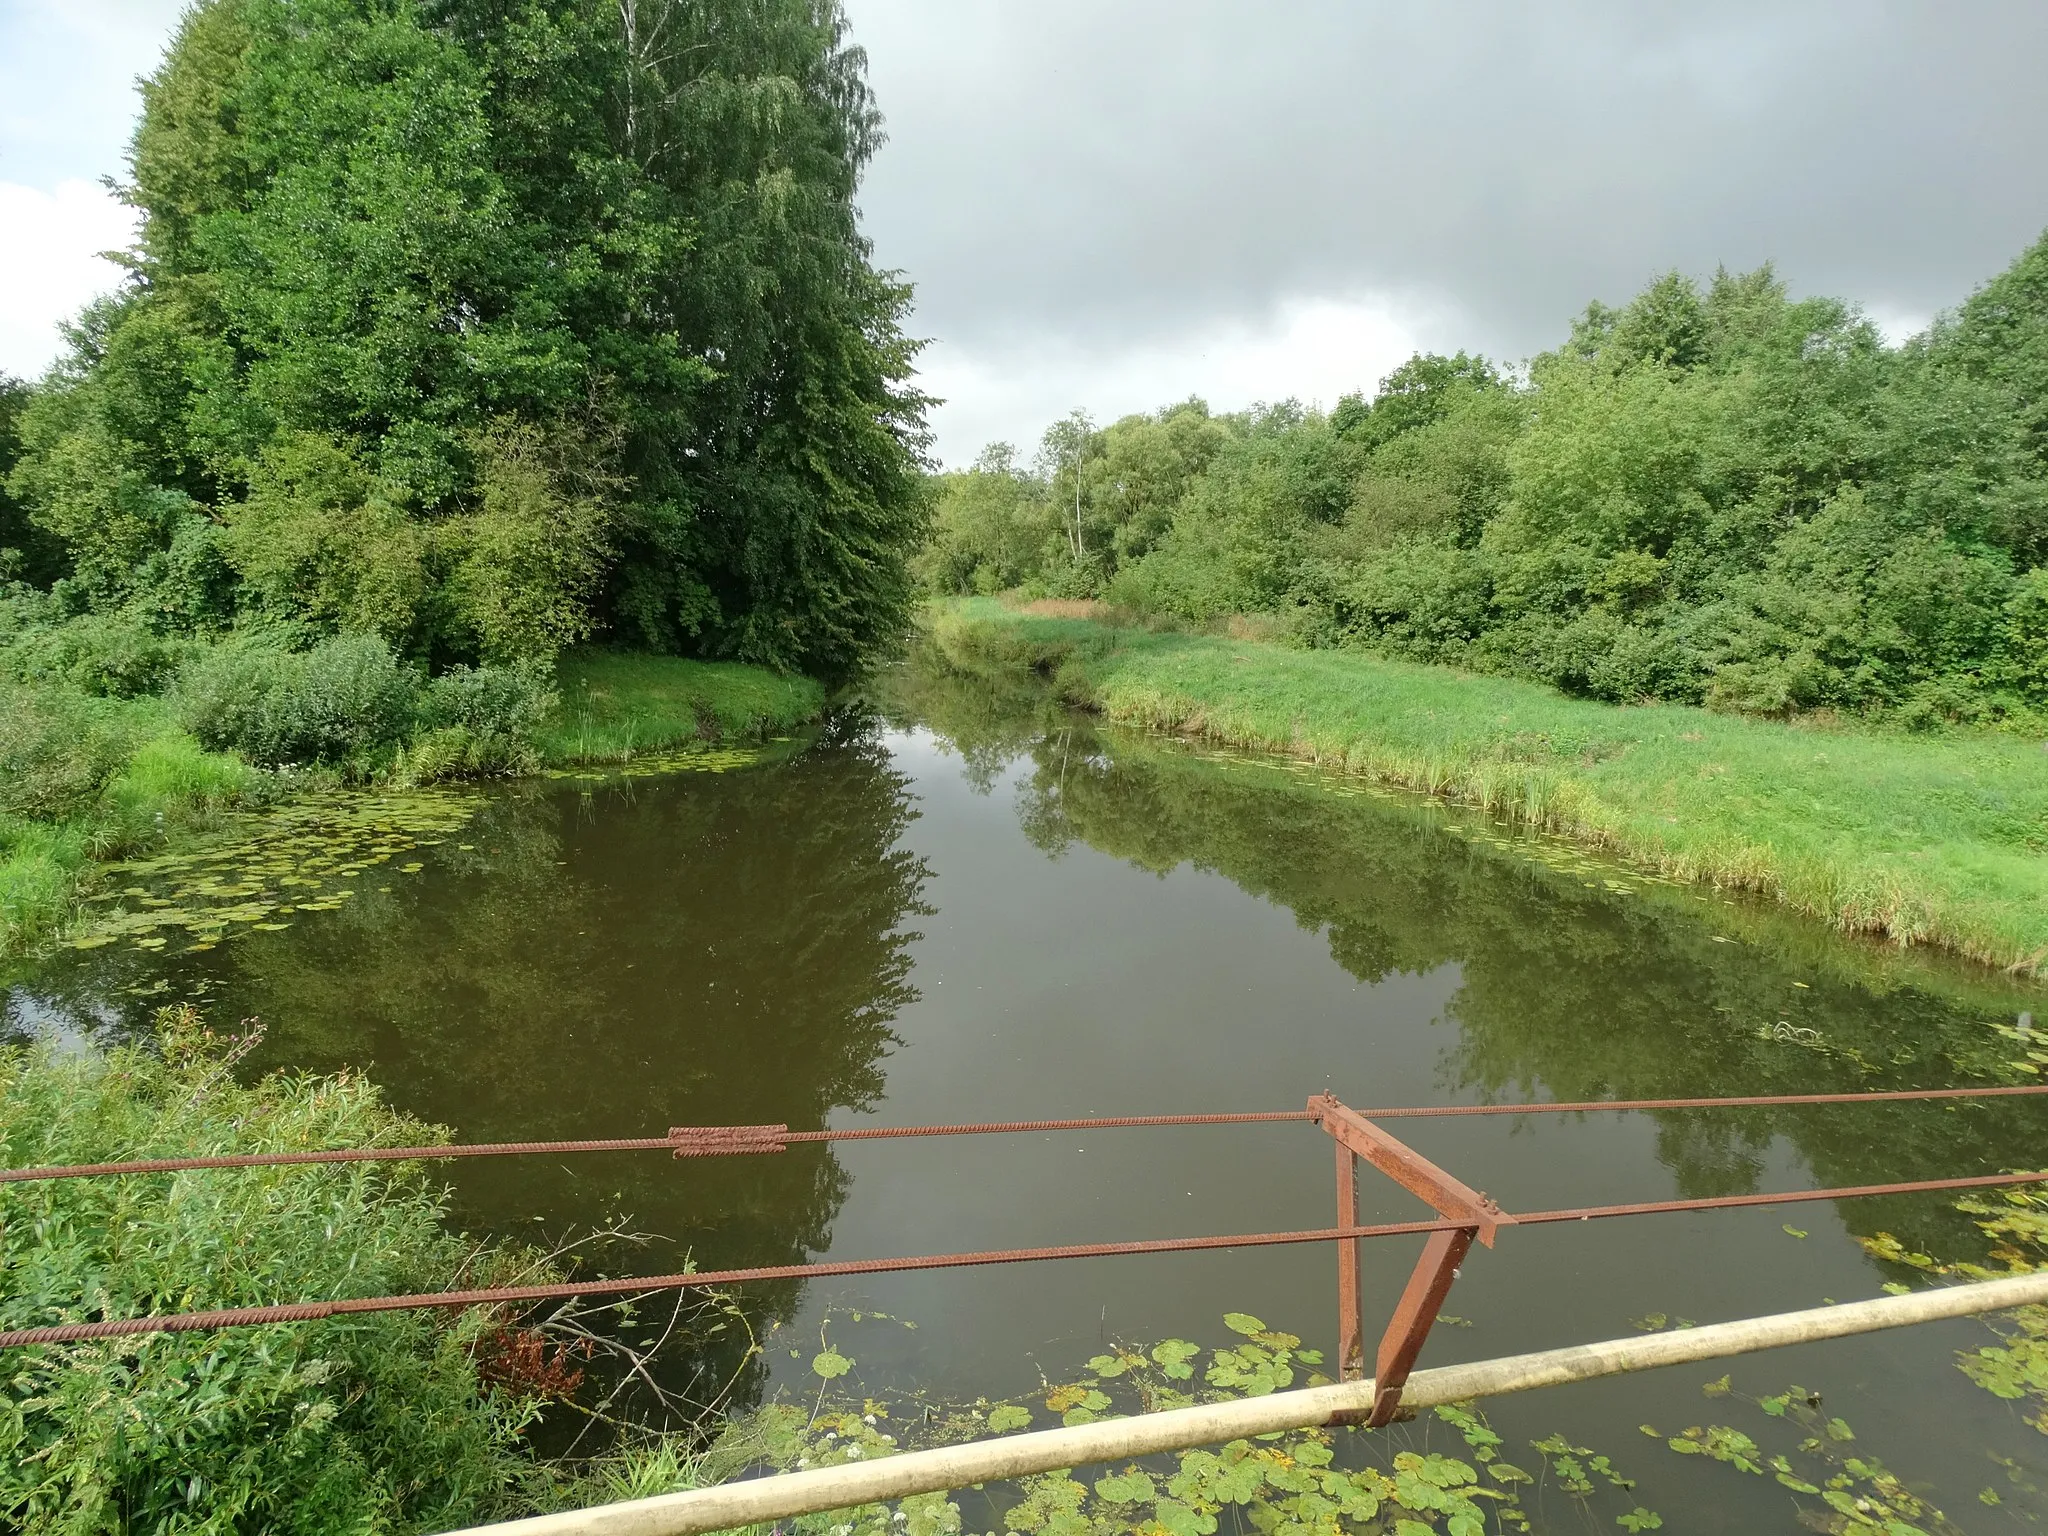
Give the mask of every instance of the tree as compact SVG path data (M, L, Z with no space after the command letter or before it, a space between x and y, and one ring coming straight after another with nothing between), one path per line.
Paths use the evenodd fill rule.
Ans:
M540 653L599 628L627 641L829 671L850 668L899 632L910 600L906 558L922 532L923 398L908 383L916 346L902 332L908 286L873 268L852 200L881 126L836 0L202 0L146 88L128 195L144 214L129 292L93 317L23 428L28 450L15 480L37 521L67 541L93 602L115 606L136 596L136 573L195 517L220 530L246 606L325 628L371 623L430 659ZM356 557L375 554L391 571L376 619L332 588ZM500 575L545 589L513 620Z

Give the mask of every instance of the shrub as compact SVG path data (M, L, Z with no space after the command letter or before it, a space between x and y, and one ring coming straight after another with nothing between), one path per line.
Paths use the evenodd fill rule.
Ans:
M62 690L0 685L0 813L31 820L57 821L74 817L90 809L127 760L134 746L133 731L114 709Z
M417 713L418 731L403 755L401 772L416 783L443 778L533 771L540 761L534 735L559 701L544 672L536 666L487 666L476 668L456 667L428 683Z
M301 654L245 643L219 647L188 666L177 682L177 702L183 724L207 747L238 750L256 763L268 766L318 761L363 763L395 748L409 736L421 683L418 674L399 660L385 641L373 635L344 635L327 640Z
M530 1465L514 1441L532 1404L484 1390L471 1348L492 1323L483 1313L421 1312L14 1350L0 1395L0 1524L21 1532L174 1531L188 1533L446 1530L505 1513L507 1496ZM12 1328L177 1310L444 1288L512 1279L516 1256L473 1246L442 1226L442 1202L414 1165L268 1168L7 1185L0 1192L0 1244L10 1281L0 1299L0 1326ZM421 1143L432 1131L392 1113L362 1080L274 1077L240 1087L189 1008L162 1012L163 1053L130 1048L104 1056L37 1049L0 1052L0 1136L12 1164L79 1162L206 1149Z
M128 698L157 693L167 686L195 647L193 642L152 632L127 612L81 615L57 624L22 628L0 654L0 666L18 680L66 685L97 696Z

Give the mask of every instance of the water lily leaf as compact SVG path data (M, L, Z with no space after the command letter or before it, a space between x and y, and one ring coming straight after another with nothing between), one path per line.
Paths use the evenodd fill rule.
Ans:
M1200 1347L1186 1340L1168 1339L1155 1346L1151 1352L1152 1359L1158 1364L1169 1379L1185 1380L1193 1376L1193 1366L1189 1363L1201 1353Z
M1803 1239L1809 1236L1809 1231L1796 1228L1788 1223L1782 1226L1783 1231L1794 1238Z
M1141 1470L1134 1469L1122 1475L1106 1476L1096 1481L1095 1490L1100 1497L1112 1503L1127 1504L1154 1500L1158 1494L1152 1478Z
M840 1353L836 1349L828 1348L814 1357L811 1363L811 1370L822 1379L831 1380L843 1376L851 1369L854 1361Z
M1026 1427L1032 1422L1032 1414L1026 1407L1014 1404L1002 1404L992 1409L988 1417L988 1427L992 1433L1002 1433Z
M1218 1529L1214 1515L1199 1512L1175 1500L1159 1499L1154 1507L1154 1520L1171 1536L1209 1536Z
M1237 1333L1247 1336L1254 1336L1266 1331L1264 1323L1251 1315L1238 1312L1225 1313L1223 1320L1226 1327Z

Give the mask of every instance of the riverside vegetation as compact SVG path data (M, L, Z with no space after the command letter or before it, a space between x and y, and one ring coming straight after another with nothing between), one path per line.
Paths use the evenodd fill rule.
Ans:
M970 470L944 475L919 575L941 602L931 628L958 665L1034 665L1111 718L1313 757L1594 842L1675 877L1761 892L1845 929L1940 945L2038 977L2048 954L2048 286L2048 235L1951 313L1897 347L1846 302L1793 298L1770 268L1698 282L1668 273L1619 309L1591 304L1558 348L1513 371L1473 356L1420 356L1326 414L1289 403L1218 416L1197 399L1098 429L1078 413L1047 431L1034 465L997 443Z
M292 792L306 770L411 781L521 769L574 756L615 757L714 730L781 728L817 710L817 677L846 675L902 632L911 592L906 561L924 527L922 398L909 383L908 287L870 264L853 197L881 125L836 6L804 0L683 7L652 0L560 6L208 0L189 9L143 96L122 194L142 216L122 287L71 325L67 351L40 381L0 383L0 953L18 953L57 925L88 855L134 849L234 803ZM649 653L650 661L555 660L592 640Z
M971 469L943 477L934 537L919 560L929 590L1099 599L1132 612L1198 621L1255 613L1295 643L1519 676L1610 703L1662 700L1775 717L1826 711L1930 730L1946 723L1997 723L2040 737L2048 680L2048 236L1926 332L1894 348L1848 303L1792 297L1770 268L1700 283L1669 273L1620 309L1591 304L1560 346L1516 372L1472 356L1420 356L1326 414L1288 403L1218 416L1197 399L1098 430L1078 415L1051 428L1032 467L998 443Z
M983 598L945 605L931 619L932 640L954 665L980 671L1034 668L1054 675L1063 694L1116 720L1300 756L1415 789L1469 801L1501 817L1589 841L1672 877L1762 893L1841 928L1941 946L2036 977L2048 962L2048 761L2034 742L1997 731L1915 735L1864 728L1784 725L1675 704L1617 707L1522 681L1357 654L1308 651L1266 642L1020 612Z

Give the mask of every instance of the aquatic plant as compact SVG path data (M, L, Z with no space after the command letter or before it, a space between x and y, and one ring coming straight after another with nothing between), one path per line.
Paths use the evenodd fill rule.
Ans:
M1752 1398L1733 1389L1727 1374L1702 1388L1708 1398L1745 1402L1799 1437L1785 1452L1764 1448L1746 1432L1726 1424L1695 1425L1667 1438L1647 1423L1640 1428L1646 1436L1665 1439L1671 1451L1721 1464L1742 1475L1770 1478L1795 1496L1800 1526L1840 1536L1873 1531L1888 1536L1958 1536L1958 1529L1940 1510L1871 1455L1856 1448L1856 1434L1842 1418L1825 1413L1823 1395L1794 1384L1778 1394ZM1987 1504L2000 1502L1994 1491Z
M1634 1483L1603 1456L1554 1435L1532 1443L1531 1471L1506 1458L1506 1441L1474 1405L1436 1407L1422 1425L1375 1432L1358 1429L1314 1429L1272 1434L1112 1467L1077 1469L1024 1478L974 1503L975 1513L1020 1536L1211 1536L1225 1525L1293 1536L1431 1535L1480 1536L1489 1529L1531 1531L1528 1497L1550 1487L1566 1496L1579 1516L1607 1515L1630 1532L1658 1529L1663 1520L1633 1499ZM1032 1429L1047 1417L1068 1426L1131 1412L1157 1411L1325 1383L1322 1354L1249 1314L1228 1313L1223 1320L1236 1341L1212 1347L1181 1339L1117 1344L1087 1361L1085 1371L1017 1398L946 1404L921 1395L849 1397L835 1392L858 1362L824 1339L809 1366L821 1385L815 1404L773 1403L736 1424L707 1458L675 1469L687 1487L736 1475L750 1465L796 1470L892 1455L902 1450ZM963 1529L963 1498L937 1494L806 1518L797 1527L820 1536L880 1536L905 1531L940 1536ZM1457 1455L1431 1446L1431 1426L1454 1434Z

